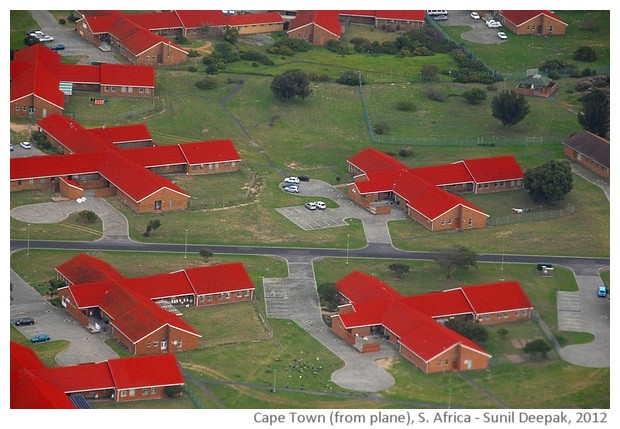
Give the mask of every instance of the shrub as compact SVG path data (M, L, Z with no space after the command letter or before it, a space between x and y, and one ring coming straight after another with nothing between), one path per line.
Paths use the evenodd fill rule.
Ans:
M354 86L358 85L360 82L360 80L362 85L366 84L363 77L359 72L352 70L344 72L336 79L336 83L345 85Z
M376 122L373 126L373 130L375 134L380 135L387 134L389 131L389 125L384 121L378 121L380 122Z
M188 71L194 73L198 71L197 67L193 66L189 66L188 69Z
M548 73L548 77L553 80L557 80L561 79L561 74L556 71L552 71Z
M483 89L479 88L473 88L463 93L463 96L469 104L476 105L474 104L479 104L483 101L486 100L486 93Z
M199 57L200 55L197 50L193 49L190 49L188 52L188 57L192 58Z
M206 90L210 90L216 88L217 84L216 80L212 78L207 77L205 78L200 80L195 83L195 86L200 89Z
M421 78L425 81L433 81L437 80L437 75L439 72L439 67L435 65L423 65L420 72Z
M59 24L61 25L65 25L66 24L66 20L64 18L60 18L59 20Z
M399 155L402 157L409 157L413 155L413 149L411 148L404 148L399 150Z
M580 61L587 62L593 62L597 60L597 56L595 51L592 47L588 46L580 46L573 54L573 59Z
M328 82L331 80L330 79L329 75L325 74L319 74L315 72L309 72L308 76L309 76L310 81L315 82Z
M447 95L441 93L432 88L427 88L426 93L427 97L432 100L442 102L447 98Z
M401 111L415 111L417 108L415 104L413 102L409 101L401 101L397 103L397 109Z

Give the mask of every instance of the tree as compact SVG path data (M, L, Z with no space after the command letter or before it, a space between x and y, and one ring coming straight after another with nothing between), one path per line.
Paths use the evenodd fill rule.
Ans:
M479 88L471 88L473 89L467 91L463 93L463 96L468 103L473 105L478 104L485 100L487 96L485 91L483 89Z
M270 87L272 92L277 99L281 101L287 101L294 97L298 97L304 99L312 94L312 90L310 87L310 80L308 74L302 70L297 69L287 71L282 74L275 76Z
M573 187L573 178L569 161L565 160L550 160L539 166L532 169L528 169L524 174L524 187L535 201L539 203L560 201Z
M78 219L91 224L95 222L97 220L98 216L93 211L87 210L83 210L78 213Z
M472 267L477 267L476 262L477 254L466 247L462 245L455 245L438 252L437 252L433 258L434 260L446 274L446 277L449 279L456 269L461 269L466 270Z
M149 237L152 231L156 230L157 229L161 226L161 222L157 219L151 219L147 225L146 230L143 234L145 237Z
M605 137L610 130L610 109L609 100L602 100L598 98L592 97L584 102L583 107L578 114L578 120L580 125L586 130L601 137Z
M409 265L401 263L393 263L388 266L389 270L393 272L398 278L400 278L406 274L409 273L410 268Z
M501 93L494 97L491 104L493 117L494 117L501 121L504 127L515 125L525 118L530 111L529 105L522 94L517 94L513 91L504 91Z
M199 252L199 254L203 259L206 263L214 254L214 252L208 248L202 248Z
M238 40L239 36L239 32L237 28L228 26L225 28L224 40L232 45L237 45Z
M339 301L339 294L334 283L323 283L317 286L317 291L322 308L323 307L331 310L335 310L340 302Z
M461 319L450 319L443 325L448 328L473 341L479 344L486 342L489 336L487 329L476 322L460 320Z
M532 356L541 356L542 358L546 358L548 353L551 349L548 343L542 339L535 339L537 340L530 341L526 344L524 348L524 352Z
M361 73L353 70L349 70L344 72L336 79L336 83L344 85L354 86L363 85L366 83Z

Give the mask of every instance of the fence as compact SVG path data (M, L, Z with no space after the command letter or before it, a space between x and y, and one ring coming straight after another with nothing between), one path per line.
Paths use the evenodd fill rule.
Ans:
M492 216L487 221L487 226L496 226L546 220L555 219L574 214L577 208L573 205L564 203L558 209L546 210L542 210L542 206L532 209L520 209L524 211L519 213L515 213L505 216Z
M393 136L379 135L374 133L370 126L371 140L374 143L399 145L422 146L488 146L519 145L530 146L543 144L543 136L512 137L488 136L461 137L447 138L429 138L413 136Z
M71 113L65 112L64 115L69 118L81 123L92 122L113 123L117 124L130 123L135 123L137 120L149 115L160 112L164 110L164 102L162 98L158 97L153 97L151 105L141 108L120 112L116 114L104 113L100 113L93 109L83 109L78 113Z

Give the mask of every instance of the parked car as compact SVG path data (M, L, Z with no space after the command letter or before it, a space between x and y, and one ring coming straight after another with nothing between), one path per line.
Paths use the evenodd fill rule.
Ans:
M291 193L299 193L299 189L298 186L294 185L288 185L290 186L285 186L283 187L284 191Z
M503 32L498 32L497 34L500 39L505 40L507 39L507 35Z
M10 143L10 151L14 151L14 147L12 143Z
M24 317L20 318L15 321L15 325L18 326L27 325L31 325L35 323L35 320L31 317Z
M44 42L50 42L54 40L55 39L51 36L47 35L44 35L39 37L39 41L43 43Z
M479 20L480 19L480 15L476 12L471 12L470 17L475 20Z
M46 342L50 340L51 339L50 335L43 333L35 335L31 338L31 342L34 343Z
M20 142L20 146L25 149L31 149L31 147L32 147L30 143L26 141L22 142Z
M435 21L444 21L448 19L448 15L437 15L432 17Z
M316 204L313 202L308 202L304 205L306 209L312 210L316 210L317 208Z
M492 20L490 20L486 22L487 27L492 28L498 28L502 27L502 24L498 21Z
M597 289L597 295L600 297L606 297L607 295L607 288L604 286L599 286Z
M297 184L301 181L300 180L298 177L294 177L288 177L284 179L284 182L287 183Z
M311 179L310 178L308 175L302 175L298 176L298 178L300 181L307 182Z
M66 47L62 44L53 44L50 49L54 50L55 51L64 50L65 48Z
M321 210L325 210L326 208L326 204L322 201L318 201L314 202L314 206L315 205L317 209Z

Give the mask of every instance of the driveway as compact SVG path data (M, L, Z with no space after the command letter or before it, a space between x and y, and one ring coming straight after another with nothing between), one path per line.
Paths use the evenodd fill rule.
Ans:
M492 17L481 15L481 19L475 20L470 17L470 11L454 11L450 10L448 14L448 20L438 22L440 26L461 26L465 25L471 27L471 30L464 31L460 36L463 40L474 43L483 44L497 44L505 42L507 40L502 40L496 35L500 31L505 31L509 38L512 33L502 28L488 28L485 22Z
M80 57L79 64L89 64L93 61L100 61L108 63L118 63L114 56L114 52L104 52L99 49L80 36L78 34L74 27L65 27L60 25L51 13L47 11L37 10L31 12L34 19L38 24L43 32L48 35L54 37L54 41L46 43L46 45L63 44L66 48L61 51L56 51L62 56Z

